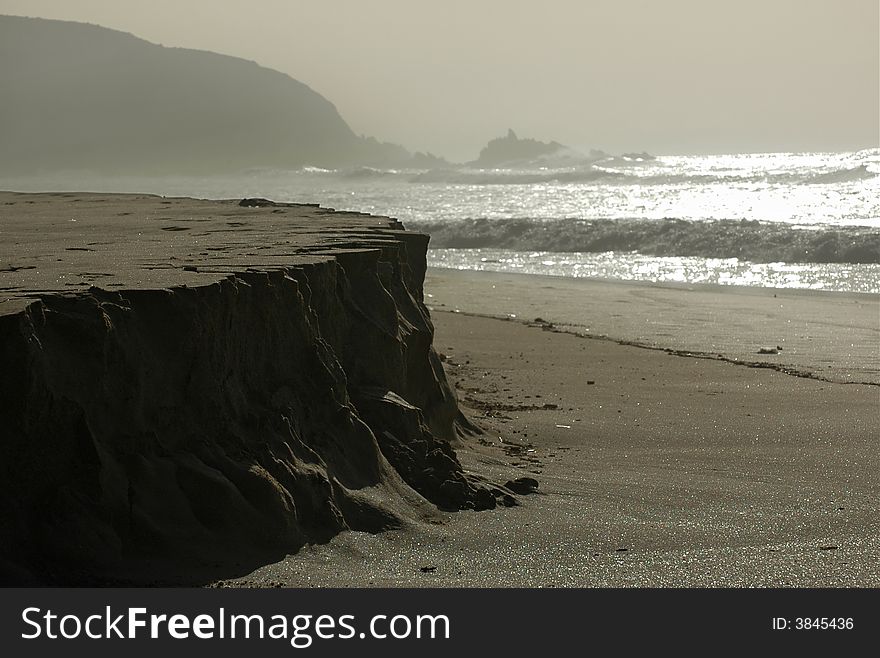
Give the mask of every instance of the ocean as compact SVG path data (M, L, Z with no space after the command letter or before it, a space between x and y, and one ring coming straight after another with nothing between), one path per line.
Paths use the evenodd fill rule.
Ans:
M23 191L72 190L138 192L210 198L263 197L285 202L300 202L397 217L409 228L432 234L429 265L437 267L640 281L699 283L880 293L880 148L840 153L785 153L688 156L596 156L577 162L534 162L513 168L491 169L456 167L429 170L347 169L251 170L237 175L204 177L103 177L81 173L29 179L0 179L0 188Z

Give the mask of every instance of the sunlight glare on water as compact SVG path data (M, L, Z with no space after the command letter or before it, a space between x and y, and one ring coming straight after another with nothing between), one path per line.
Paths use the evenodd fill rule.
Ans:
M429 251L428 266L456 269L476 270L637 281L695 283L823 290L880 294L880 265L825 264L752 263L735 259L708 259L692 257L665 257L647 256L635 253L607 252L602 253L522 252L492 249L437 249Z
M676 156L636 159L620 156L589 157L560 167L546 164L506 169L476 169L461 165L429 170L329 169L308 166L298 170L257 169L233 175L205 177L98 177L76 174L48 179L0 179L2 189L27 191L84 189L214 198L263 197L282 202L319 203L323 206L390 216L402 220L408 229L420 230L432 223L461 238L481 238L473 246L505 246L489 236L467 235L467 222L480 228L480 222L516 220L563 239L557 244L546 246L505 243L511 251L430 250L430 262L435 265L627 279L701 282L879 292L880 276L876 266L841 263L759 263L694 256L737 255L729 244L724 254L710 247L722 239L710 221L752 221L750 239L761 245L773 237L772 225L822 232L816 248L826 261L853 259L874 264L874 238L880 231L880 147L845 153L789 153ZM669 218L693 223L688 234L697 238L697 246L684 253L676 237L666 243L644 245L663 256L647 256L631 253L552 253L536 261L526 248L566 249L566 232L579 222L590 232L589 222L642 221L623 230L645 231L645 222L658 226ZM788 258L785 242L777 242L762 258Z

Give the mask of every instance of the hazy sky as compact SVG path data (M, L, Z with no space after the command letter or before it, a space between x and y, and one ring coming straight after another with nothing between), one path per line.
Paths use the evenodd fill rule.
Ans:
M332 101L355 131L459 160L475 158L484 142L513 128L521 135L558 141L583 149L594 147L614 152L642 150L659 153L853 149L880 145L880 7L878 0L271 0L0 0L0 13L84 21L126 31L153 42L213 51L251 59L301 80Z

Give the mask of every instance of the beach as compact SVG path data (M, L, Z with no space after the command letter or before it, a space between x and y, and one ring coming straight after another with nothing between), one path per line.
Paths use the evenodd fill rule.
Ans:
M223 585L231 586L694 587L876 587L880 582L878 413L880 396L877 379L878 297L727 287L681 287L435 270L429 272L425 289L436 330L435 343L463 410L484 432L463 439L457 453L466 469L497 481L526 476L539 480L538 493L519 497L518 507L446 515L440 523L414 526L377 535L350 532ZM779 355L757 355L759 347L786 341Z
M94 656L118 654L119 639L134 653L176 655L229 642L261 653L335 655L353 647L383 656L566 653L554 647L669 645L684 654L714 646L844 649L877 644L873 593L880 590L880 71L877 2L709 4L694 2L445 3L189 2L163 13L149 3L5 1L0 18L0 530L0 642L15 657L87 638Z
M0 573L5 583L323 587L880 586L880 420L880 299L877 295L727 286L654 284L425 268L428 238L384 217L255 199L212 201L139 195L1 193L0 314L4 451L0 496Z

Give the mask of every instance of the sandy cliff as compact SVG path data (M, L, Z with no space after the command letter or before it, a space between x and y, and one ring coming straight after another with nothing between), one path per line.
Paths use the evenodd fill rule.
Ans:
M3 252L0 256L0 432L0 554L7 581L31 578L149 577L160 567L225 569L293 551L306 543L323 541L346 529L377 531L445 509L494 507L491 492L467 479L448 442L454 438L458 408L432 345L433 327L422 298L427 236L406 232L395 219L332 212L312 206L280 206L106 195L3 195L0 210Z

